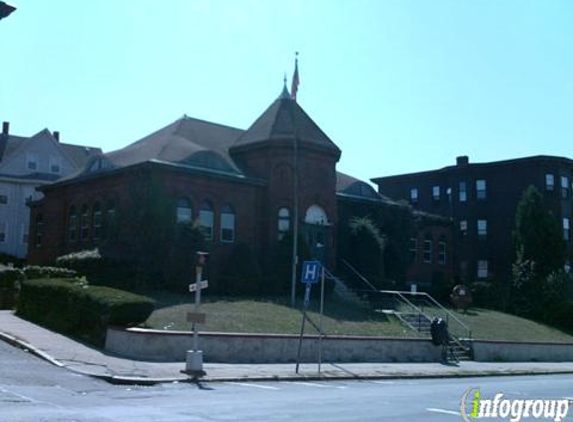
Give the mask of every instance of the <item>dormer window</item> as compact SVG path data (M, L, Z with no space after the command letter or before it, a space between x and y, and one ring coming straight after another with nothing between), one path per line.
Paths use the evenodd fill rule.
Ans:
M27 153L26 156L26 168L30 170L37 170L38 168L38 155L34 153Z

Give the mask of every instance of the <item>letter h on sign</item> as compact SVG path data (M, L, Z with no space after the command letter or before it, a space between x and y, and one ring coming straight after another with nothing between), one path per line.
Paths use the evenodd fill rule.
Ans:
M320 273L321 263L318 261L304 261L302 268L302 272L301 283L318 283L320 278Z

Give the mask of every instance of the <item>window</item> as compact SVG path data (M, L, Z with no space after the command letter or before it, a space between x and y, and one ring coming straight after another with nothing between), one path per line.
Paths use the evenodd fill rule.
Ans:
M485 200L487 196L486 184L486 180L476 180L476 196L478 200Z
M105 207L105 228L104 237L108 237L111 235L116 223L116 205L114 200L107 200Z
M94 240L98 240L99 239L101 235L102 219L102 214L101 207L99 202L96 202L93 207L92 214L92 222L93 226L92 231L93 231L92 235Z
M80 221L81 229L80 236L82 241L86 241L88 239L89 233L89 214L87 205L85 205L81 208L81 212Z
M177 201L176 216L176 223L188 222L192 221L192 209L191 204L189 200L185 198L182 198Z
M8 198L7 194L3 193L4 194L0 194L0 205L7 205L8 203Z
M37 170L38 166L38 158L37 154L33 153L27 153L26 156L26 168L30 170Z
M283 207L278 210L278 239L281 240L290 230L290 213L288 208Z
M77 213L76 209L73 205L69 210L68 221L68 238L70 243L72 243L76 242L77 238Z
M28 244L29 238L29 226L26 224L22 224L21 227L21 243L24 245Z
M487 220L481 219L479 220L477 220L477 232L478 236L483 237L487 235Z
M468 226L467 220L462 220L459 222L460 234L463 236L467 236Z
M50 156L50 161L49 159L50 165L50 171L53 173L60 173L61 169L61 161L60 157L54 156Z
M228 205L221 207L221 231L220 238L221 242L234 242L235 238L235 215L233 209Z
M42 246L43 236L44 224L43 219L43 215L39 213L36 217L36 247L40 247Z
M439 201L440 199L440 186L434 186L432 189L432 193L434 201Z
M459 191L458 189L459 201L462 202L466 202L467 200L467 187L466 182L459 182Z
M0 222L0 243L6 243L7 241L7 226L6 222Z
M482 279L484 279L488 277L488 261L486 260L479 260L477 263L477 278Z
M428 236L424 241L424 262L427 263L431 263L432 261L432 241Z
M411 261L413 263L417 263L418 261L418 239L416 238L411 238L410 241L409 249Z
M570 234L570 219L568 218L563 218L563 237L565 241L569 242L570 240L571 235Z
M569 197L569 178L566 176L562 176L561 179L561 190L562 198L566 199L567 198Z
M445 240L442 236L438 244L438 263L442 265L446 265L446 244Z
M208 201L204 201L201 207L199 214L199 220L206 240L212 240L213 238L214 214L212 204Z
M555 179L553 174L549 173L548 172L545 176L545 180L546 188L547 191L554 191Z
M412 188L410 191L410 199L412 203L417 203L418 201L418 189L416 188Z

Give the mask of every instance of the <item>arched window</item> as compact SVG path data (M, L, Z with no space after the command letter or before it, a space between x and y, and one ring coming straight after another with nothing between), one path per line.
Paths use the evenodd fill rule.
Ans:
M177 200L176 215L176 223L188 222L192 220L192 209L190 201L186 198L181 198Z
M89 213L87 205L83 205L81 209L80 224L80 228L81 232L80 233L80 237L82 241L86 241L88 240L89 232Z
M283 207L278 210L278 239L281 240L290 230L290 212L288 208Z
M321 225L328 224L328 219L324 209L317 205L312 205L307 209L305 217L305 223L312 224L319 224Z
M221 213L220 217L221 221L221 229L220 238L221 242L235 242L235 214L231 206L227 205L221 207Z
M101 206L99 202L96 202L93 207L92 214L92 221L93 227L92 232L94 241L99 239L101 235L102 219L102 213Z
M105 205L105 218L104 222L105 226L103 234L106 238L110 236L112 231L116 224L116 205L114 199L108 199Z
M199 220L206 240L212 240L213 238L214 215L213 208L212 204L207 200L202 203L199 214Z
M42 246L43 236L44 227L43 216L42 214L38 214L36 217L36 247L40 247Z
M75 206L71 206L69 210L68 219L68 238L70 243L73 243L77 241L77 213L76 208Z

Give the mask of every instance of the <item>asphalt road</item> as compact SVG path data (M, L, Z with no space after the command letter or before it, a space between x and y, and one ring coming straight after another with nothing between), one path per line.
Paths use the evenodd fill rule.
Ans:
M345 421L460 421L460 398L469 387L480 387L483 396L493 396L495 392L502 392L509 398L573 398L573 375L522 377L376 381L224 383L212 383L199 387L194 384L164 384L151 387L121 386L112 385L53 366L22 351L0 342L0 422L137 422L254 421L314 421L318 422ZM565 420L573 421L573 408Z

